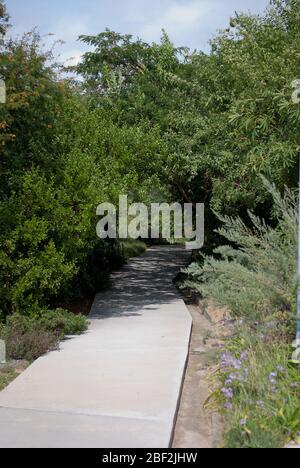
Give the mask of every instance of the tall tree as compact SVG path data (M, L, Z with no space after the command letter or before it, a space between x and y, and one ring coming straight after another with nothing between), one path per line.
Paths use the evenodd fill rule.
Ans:
M0 0L0 46L1 44L4 36L6 32L8 27L9 17L4 0Z

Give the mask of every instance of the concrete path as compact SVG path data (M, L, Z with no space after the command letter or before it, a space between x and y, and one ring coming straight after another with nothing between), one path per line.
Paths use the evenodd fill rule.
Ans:
M0 447L67 448L79 447L92 448L167 448L171 441L188 351L192 322L190 314L172 283L173 278L188 259L187 253L181 247L161 247L150 249L141 257L132 261L112 277L112 287L104 293L97 295L90 314L91 326L86 334L63 342L59 351L52 352L34 362L29 368L0 394Z

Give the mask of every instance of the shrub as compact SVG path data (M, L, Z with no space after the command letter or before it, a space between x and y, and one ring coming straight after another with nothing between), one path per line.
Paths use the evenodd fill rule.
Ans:
M300 387L300 379L299 366L293 366L290 362L292 354L291 343L295 333L297 277L296 273L297 231L298 217L294 196L287 190L283 197L264 179L265 186L274 198L274 214L277 221L277 228L270 227L262 220L249 213L253 226L251 230L240 218L219 217L225 224L218 232L229 241L230 245L219 247L211 257L203 257L203 262L191 266L188 270L191 278L187 283L203 295L229 307L233 315L243 319L237 321L233 337L227 339L224 353L221 358L218 377L221 382L220 388L210 397L219 403L224 414L225 424L224 445L230 448L277 448L282 447L291 440L296 440L300 433L300 413L299 409Z
M57 348L59 337L56 333L47 331L42 328L23 332L15 328L11 330L7 329L3 337L6 342L7 350L7 354L9 358L17 360L23 360L32 361L36 359L49 351Z
M62 309L57 309L53 311L49 310L42 313L38 319L38 323L47 330L58 333L62 337L69 335L79 335L86 331L88 327L88 322L83 315L76 315L70 312L68 312Z
M0 333L1 339L5 339L8 358L19 360L23 359L30 361L36 359L47 352L57 347L59 336L57 332L46 330L37 320L32 318L15 314L7 318L6 324L1 326Z
M287 190L283 199L275 187L263 179L264 185L274 199L274 216L278 223L275 229L268 226L265 222L249 212L252 228L249 228L241 218L234 218L226 216L217 216L225 225L217 231L230 245L224 245L216 249L213 256L205 256L202 263L194 263L187 271L190 277L186 284L199 292L205 297L213 298L216 302L228 306L234 315L254 319L259 319L278 310L289 311L295 308L295 300L297 285L296 265L297 239L297 210L294 196Z
M88 323L84 316L73 314L60 309L54 311L46 310L40 312L39 315L29 316L23 316L19 314L14 314L8 317L6 323L0 327L0 337L5 340L7 348L7 353L9 358L19 360L24 359L30 361L34 360L49 351L57 348L60 339L67 335L77 335L82 333L88 328Z

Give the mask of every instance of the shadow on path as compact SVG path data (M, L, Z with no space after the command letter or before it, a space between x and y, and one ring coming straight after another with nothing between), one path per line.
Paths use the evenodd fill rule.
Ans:
M172 282L181 269L187 265L190 259L190 253L185 250L184 246L151 247L144 255L130 261L130 263L117 272L113 273L111 277L111 287L107 290L97 295L90 313L89 317L93 319L103 319L113 317L118 317L139 316L142 309L145 310L157 310L161 304L169 304L178 299L178 292Z

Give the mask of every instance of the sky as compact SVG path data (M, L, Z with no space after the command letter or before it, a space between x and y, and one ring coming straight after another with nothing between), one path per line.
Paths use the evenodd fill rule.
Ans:
M158 41L161 35L161 30L165 29L175 46L187 46L192 49L209 50L209 42L217 30L225 28L228 24L228 19L233 16L235 11L249 11L253 13L263 13L270 0L6 0L7 7L11 17L12 28L10 34L17 35L31 30L36 27L41 34L46 45L53 43L55 39L64 41L63 45L57 46L56 53L60 60L72 64L77 63L82 53L88 49L77 40L80 34L97 34L108 28L123 34L127 33L139 37L147 42Z

